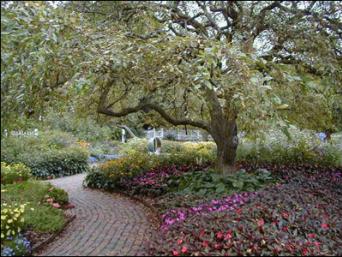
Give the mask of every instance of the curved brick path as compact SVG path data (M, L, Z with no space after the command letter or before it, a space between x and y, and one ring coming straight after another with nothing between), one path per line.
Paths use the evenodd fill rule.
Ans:
M120 195L106 193L96 190L87 189L82 187L82 183L86 174L82 174L48 181L54 185L64 189L69 193L70 202L77 207L67 211L78 216L68 226L65 231L44 249L40 254L42 256L101 256L144 255L143 242L150 237L152 230L151 224L148 217L149 210L144 206Z

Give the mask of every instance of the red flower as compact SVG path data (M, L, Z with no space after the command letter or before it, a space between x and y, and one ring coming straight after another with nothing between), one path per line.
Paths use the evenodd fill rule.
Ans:
M182 239L178 239L177 242L178 246L179 245L183 243L183 240Z
M236 210L236 212L239 216L241 214L242 210L242 208L240 208Z
M230 240L232 237L232 231L231 230L227 232L224 238L226 240Z
M307 248L303 248L302 251L302 256L306 256L309 252Z
M216 238L220 240L223 239L224 236L222 232L220 230L218 233L217 231Z
M282 215L282 216L284 219L288 219L289 218L289 214L287 212L283 212Z
M179 252L175 250L172 251L173 256L179 256Z
M323 223L321 224L321 228L326 229L330 228L329 227L329 224Z
M203 241L202 246L206 248L209 246L209 242L206 240L207 241Z
M285 244L287 245L285 246L287 250L288 250L292 253L295 249L294 245L287 243L289 244Z
M313 233L309 233L311 234L308 234L308 238L315 238L316 236L317 235Z
M288 232L288 227L287 226L283 226L282 229L282 231L287 232Z
M204 229L203 228L200 232L200 237L203 237L205 234L206 233Z
M258 226L261 227L265 224L263 218L262 218L258 220L257 223Z
M214 245L214 247L215 249L220 250L222 247L222 245L217 243Z
M181 250L181 251L184 255L187 251L188 250L186 246L183 246Z
M313 242L313 244L317 247L319 247L321 243L317 241Z

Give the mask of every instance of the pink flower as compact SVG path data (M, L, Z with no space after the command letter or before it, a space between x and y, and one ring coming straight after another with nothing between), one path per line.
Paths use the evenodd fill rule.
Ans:
M48 198L46 201L49 203L53 203L53 199L52 198Z
M261 227L265 224L263 218L262 218L258 220L257 223L258 226Z
M187 251L188 250L186 246L183 246L181 250L181 251L184 255Z
M317 235L313 233L309 233L311 234L308 234L308 238L315 238L316 236Z
M178 239L177 242L178 246L179 245L183 243L183 240L182 239Z
M204 242L203 240L202 246L206 248L209 246L209 243L206 239Z
M56 203L54 203L51 205L55 208L60 208L61 207L60 204Z
M318 249L320 247L321 243L317 241L313 242L313 243Z
M321 228L326 229L330 228L329 227L329 224L323 223L321 224Z
M232 237L232 231L231 230L227 232L224 238L226 240L230 240Z
M221 240L222 238L223 240L223 236L224 237L222 232L220 231L216 233L216 238Z
M217 243L214 245L214 247L215 249L220 250L222 247L222 245Z
M287 212L283 212L282 215L282 216L284 219L288 219L289 218L289 214Z
M179 252L175 250L172 251L173 256L179 256Z

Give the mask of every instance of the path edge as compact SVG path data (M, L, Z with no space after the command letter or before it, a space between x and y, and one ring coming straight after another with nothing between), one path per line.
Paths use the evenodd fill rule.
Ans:
M49 237L45 240L32 248L32 256L42 250L58 236L64 231L72 221L76 218L76 214L74 214L67 218L67 219L63 227L58 231L54 233Z

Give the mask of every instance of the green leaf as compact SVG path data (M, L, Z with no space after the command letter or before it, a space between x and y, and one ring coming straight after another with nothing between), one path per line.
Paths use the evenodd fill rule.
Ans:
M244 185L244 181L236 180L234 180L233 185L235 188L242 189Z
M278 110L286 110L290 107L289 106L288 104L282 104L278 106L275 108Z

